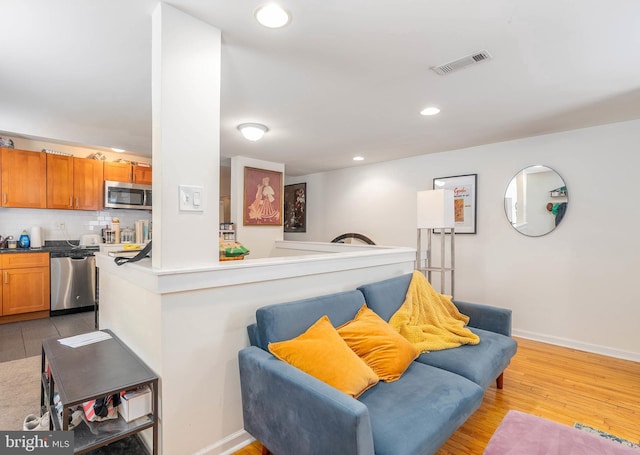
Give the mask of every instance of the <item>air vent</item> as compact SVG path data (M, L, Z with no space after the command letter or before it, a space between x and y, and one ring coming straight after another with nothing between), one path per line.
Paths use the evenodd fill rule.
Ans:
M463 57L445 64L430 68L435 72L440 75L445 75L468 66L477 64L492 58L488 51L483 50L474 54Z

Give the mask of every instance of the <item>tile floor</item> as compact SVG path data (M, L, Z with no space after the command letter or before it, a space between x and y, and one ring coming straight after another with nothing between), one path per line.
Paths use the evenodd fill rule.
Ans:
M0 362L15 360L42 354L41 349L42 340L47 338L71 336L95 330L94 325L95 318L93 310L88 312L78 313L28 321L17 322L0 325Z

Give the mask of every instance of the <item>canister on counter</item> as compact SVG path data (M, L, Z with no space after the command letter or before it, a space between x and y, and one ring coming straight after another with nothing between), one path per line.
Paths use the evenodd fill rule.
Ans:
M121 239L120 222L119 218L113 218L112 221L112 229L114 232L115 242L113 242L117 244L121 243Z

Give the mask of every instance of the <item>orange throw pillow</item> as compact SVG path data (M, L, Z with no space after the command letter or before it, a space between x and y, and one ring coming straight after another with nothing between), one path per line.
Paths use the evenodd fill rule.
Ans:
M267 348L277 358L294 366L312 376L355 398L361 395L364 391L378 383L378 377L366 363L354 353L340 336L326 315L313 324L307 331L295 338L285 341L270 343Z
M419 356L419 352L413 345L397 332L386 322L364 304L353 320L342 325L336 330L354 352L367 363L380 379L386 382L391 382L399 379L411 363Z

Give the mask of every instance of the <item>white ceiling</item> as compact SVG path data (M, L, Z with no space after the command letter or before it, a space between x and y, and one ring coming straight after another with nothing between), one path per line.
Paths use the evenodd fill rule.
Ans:
M287 175L304 174L357 165L351 158L357 154L365 157L363 164L626 120L640 118L640 1L631 0L279 0L294 18L287 27L275 31L259 26L252 15L260 0L171 0L166 2L223 30L222 69L221 156L239 155L285 163ZM151 99L150 94L151 16L156 0L0 0L0 132L87 145L123 148L136 153L151 155ZM493 59L441 77L429 68L484 49L488 50ZM235 126L246 121L264 123L271 129L261 142L249 143L241 137ZM430 104L443 109L436 117L420 117L419 111Z

